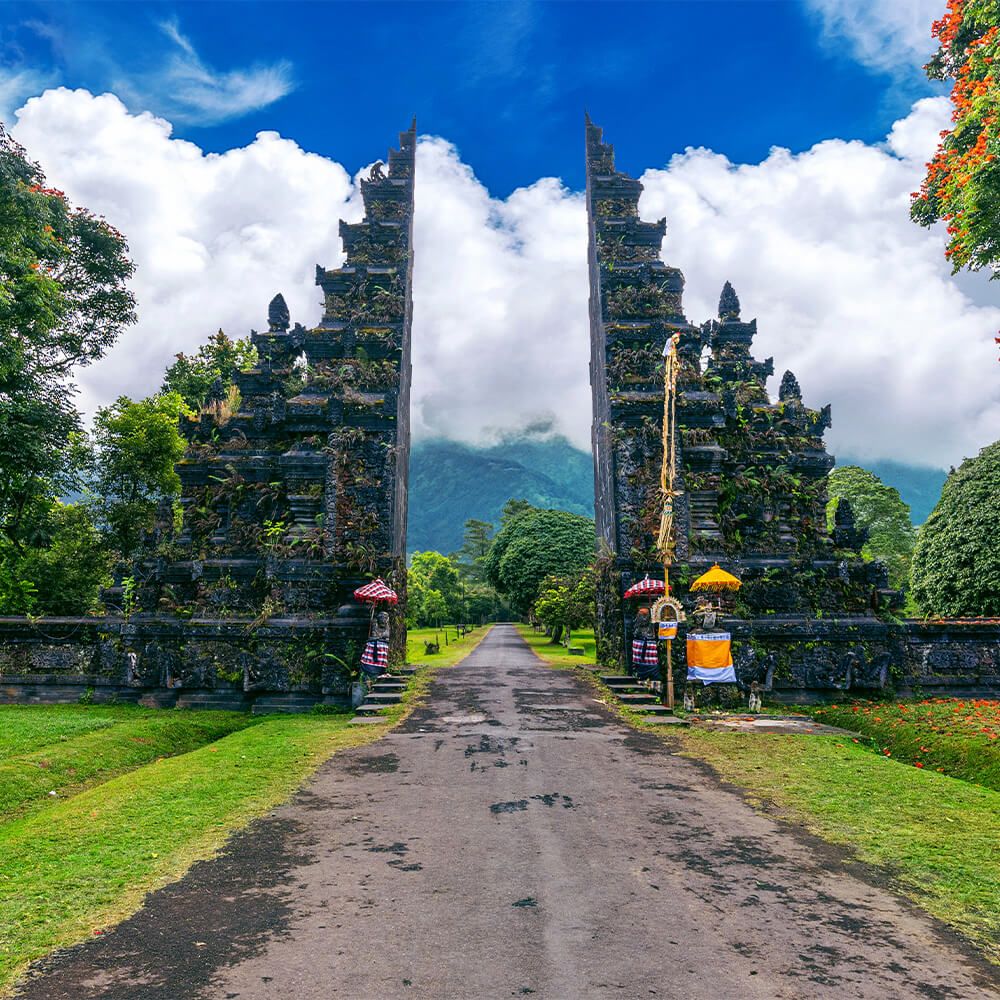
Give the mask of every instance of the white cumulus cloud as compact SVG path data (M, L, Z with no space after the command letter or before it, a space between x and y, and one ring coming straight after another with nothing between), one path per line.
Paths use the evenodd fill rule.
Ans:
M942 256L943 233L919 228L908 220L909 199L949 114L946 98L919 100L908 117L896 123L882 147L838 140L825 141L798 155L776 147L762 164L738 165L707 149L690 149L672 159L666 169L646 171L641 211L647 218L668 217L664 257L686 271L686 311L693 320L714 314L722 280L732 280L742 301L744 318L758 316L757 357L775 356L776 380L786 367L797 373L809 404L833 403L833 427L826 437L832 448L862 458L895 458L922 464L947 465L1000 437L1000 389L992 334L1000 324L1000 287L990 286L989 305L976 304L950 275Z
M948 465L1000 436L1000 390L991 334L1000 324L995 286L957 282L947 274L941 233L916 228L908 219L908 199L948 113L942 99L919 101L880 146L832 140L795 155L777 148L760 164L737 165L710 150L690 149L644 175L643 217L669 219L664 257L687 273L686 313L695 322L714 314L721 283L733 279L747 315L760 317L757 356L774 355L777 372L793 368L811 405L834 404L833 448L856 456ZM312 325L322 314L313 266L341 263L338 219L358 220L362 208L352 176L343 166L267 131L245 147L213 155L171 136L168 122L148 114L131 115L117 97L54 89L26 103L14 134L72 199L101 213L128 235L138 270L135 282L141 320L103 361L79 373L87 409L125 392L136 395L155 390L173 353L192 350L220 325L233 336L264 325L268 298L283 290L295 320ZM482 441L494 430L552 420L582 447L589 443L590 409L585 210L582 197L547 177L500 200L491 196L450 142L424 137L418 151L415 231L413 420L415 433Z
M442 139L424 139L419 146L416 189L413 353L414 377L412 416L415 432L476 442L493 430L553 419L581 447L589 448L590 397L585 206L581 195L568 192L557 179L547 178L512 193L507 200L495 200L460 159L454 147Z

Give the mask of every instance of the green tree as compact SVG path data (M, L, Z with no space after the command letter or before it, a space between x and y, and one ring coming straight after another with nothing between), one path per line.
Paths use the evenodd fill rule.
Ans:
M491 545L494 525L491 523L476 519L468 519L464 525L463 546L456 555L456 562L462 575L471 580L480 581L482 577L482 563Z
M224 396L230 386L234 384L237 372L251 368L258 362L257 351L250 338L231 340L221 329L191 357L182 353L176 354L176 359L166 370L161 392L178 392L189 407L196 411L203 408L217 383Z
M100 358L135 317L134 298L126 285L134 270L123 235L83 208L73 208L62 193L46 186L44 175L0 125L0 530L19 553L25 551L23 532L33 505L74 487L73 441L80 428L79 416L73 404L73 371Z
M543 580L552 575L563 576L583 570L593 560L595 548L594 522L589 518L563 511L531 508L521 510L516 516L508 519L497 535L483 564L486 578L511 604L516 613L525 614L534 602Z
M449 607L444 597L438 590L431 588L423 592L420 611L420 620L423 625L439 625L448 619Z
M109 584L112 557L88 510L83 505L65 505L53 501L36 507L32 510L32 536L38 544L19 552L7 538L0 541L0 614L24 614L83 615L99 608L101 587Z
M911 567L911 594L924 614L953 617L972 616L1000 617L1000 441L982 449L977 457L965 460L946 480L938 503L925 523L919 530Z
M467 586L465 594L465 616L470 623L481 623L492 620L506 619L510 617L510 609L490 585L483 583L472 583Z
M458 568L452 559L435 551L413 553L408 572L408 588L410 601L416 596L417 606L414 613L419 624L429 623L434 624L446 619L457 621L463 616L462 585ZM437 594L444 606L439 606L432 594ZM433 612L429 611L428 607L433 607Z
M911 558L916 538L909 507L901 498L898 490L885 484L873 473L857 466L834 467L828 478L829 501L827 507L828 526L832 530L836 508L842 499L847 499L853 512L857 526L868 530L868 538L862 549L862 558L883 560L888 567L890 584L899 589L907 585Z
M945 14L932 25L932 35L939 41L939 49L925 68L930 79L953 81L951 95L953 128L941 133L938 149L928 164L926 176L919 191L911 196L911 217L923 227L945 220L949 239L945 252L955 272L964 267L974 270L990 266L995 278L1000 270L1000 121L996 112L1000 94L1000 5L996 0L949 0Z
M596 595L595 576L591 566L582 572L565 577L549 576L542 582L533 610L538 621L551 631L553 644L561 640L569 647L573 630L588 624L593 626L596 614Z
M144 533L151 529L159 502L176 498L180 489L180 480L173 466L184 456L185 442L178 429L179 417L187 410L180 394L171 392L137 401L122 396L111 406L99 409L93 426L94 470L90 488L93 507L119 556L124 559L132 558L140 547Z
M501 510L501 528L505 527L522 514L538 509L525 499L517 498L511 498L504 505Z

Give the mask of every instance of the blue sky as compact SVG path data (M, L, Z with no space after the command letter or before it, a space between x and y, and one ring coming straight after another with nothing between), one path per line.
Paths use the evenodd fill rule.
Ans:
M823 32L823 2L786 2L534 3L514 1L486 3L8 3L0 7L2 69L31 72L51 83L117 93L132 110L151 110L172 120L175 133L212 152L245 145L262 129L275 129L312 151L335 156L350 169L367 162L417 113L421 130L448 137L495 196L545 176L558 176L575 189L582 185L581 124L584 107L618 139L621 167L638 174L688 146L707 146L737 162L758 162L774 144L799 151L831 136L877 142L916 96L933 92L918 64L882 67L859 63L849 41Z

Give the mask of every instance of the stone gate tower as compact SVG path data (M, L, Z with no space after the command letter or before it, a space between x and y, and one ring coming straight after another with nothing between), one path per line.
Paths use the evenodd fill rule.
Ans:
M367 611L352 600L353 589L376 575L382 576L401 593L393 627L395 659L405 650L404 616L409 421L413 190L416 143L415 121L389 156L388 168L378 162L361 185L366 217L358 224L339 224L347 261L335 271L317 267L316 280L324 295L324 316L314 329L294 324L281 294L271 301L266 332L251 334L260 358L255 368L237 375L238 401L218 399L184 429L191 446L177 468L182 482L180 531L163 530L156 553L139 571L138 612L125 627L126 641L134 655L133 684L166 690L162 697L186 703L260 703L260 707L295 707L345 698L367 629Z
M735 635L754 640L739 645L741 680L757 679L794 688L836 687L845 676L853 677L855 687L883 676L886 655L870 643L887 632L873 610L892 601L881 564L864 564L856 554L864 539L854 530L849 508L842 504L835 531L826 531L826 476L833 463L821 439L831 411L806 408L795 376L786 371L777 402L771 402L764 382L773 372L773 360L757 361L750 352L757 321L743 321L737 293L727 281L720 296L719 317L698 327L689 324L682 310L683 275L659 259L666 221L644 222L638 216L641 183L615 169L613 147L603 142L602 130L587 120L585 127L590 280L591 370L598 563L598 651L604 664L624 666L631 617L622 606L622 592L643 574L663 575L655 543L662 503L659 487L664 393L662 348L669 337L680 332L676 449L680 495L675 502L676 558L671 570L672 595L691 605L686 590L693 579L717 561L744 580L728 624Z

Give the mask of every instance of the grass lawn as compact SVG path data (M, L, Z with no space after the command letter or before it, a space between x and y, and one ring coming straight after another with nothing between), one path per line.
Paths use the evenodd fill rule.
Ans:
M870 738L875 749L882 754L920 769L937 771L1000 791L1000 702L993 700L969 700L936 698L915 702L858 702L813 708L810 712L817 720L850 729Z
M0 706L0 818L8 820L49 804L53 792L62 797L160 758L188 752L261 720L239 712L178 712L131 707L103 708L74 705L58 706Z
M517 630L533 651L549 664L559 667L571 667L592 666L596 665L596 645L593 630L580 630L572 633L571 645L584 648L584 655L570 655L564 645L551 643L550 637L542 632L535 631L530 625L516 624Z
M849 847L860 859L887 869L904 894L978 944L992 961L1000 962L1000 833L996 824L1000 811L1000 793L934 771L906 766L864 745L836 736L798 736L694 730L678 735L687 754L708 761L723 778L747 790L752 801L776 805L783 818L799 823L826 840Z
M415 628L407 630L407 663L413 667L453 665L474 649L485 636L490 625L476 627L464 637L459 637L455 625L437 628ZM425 641L437 641L440 646L440 653L428 655L425 650ZM446 646L445 639L446 634L448 642Z

